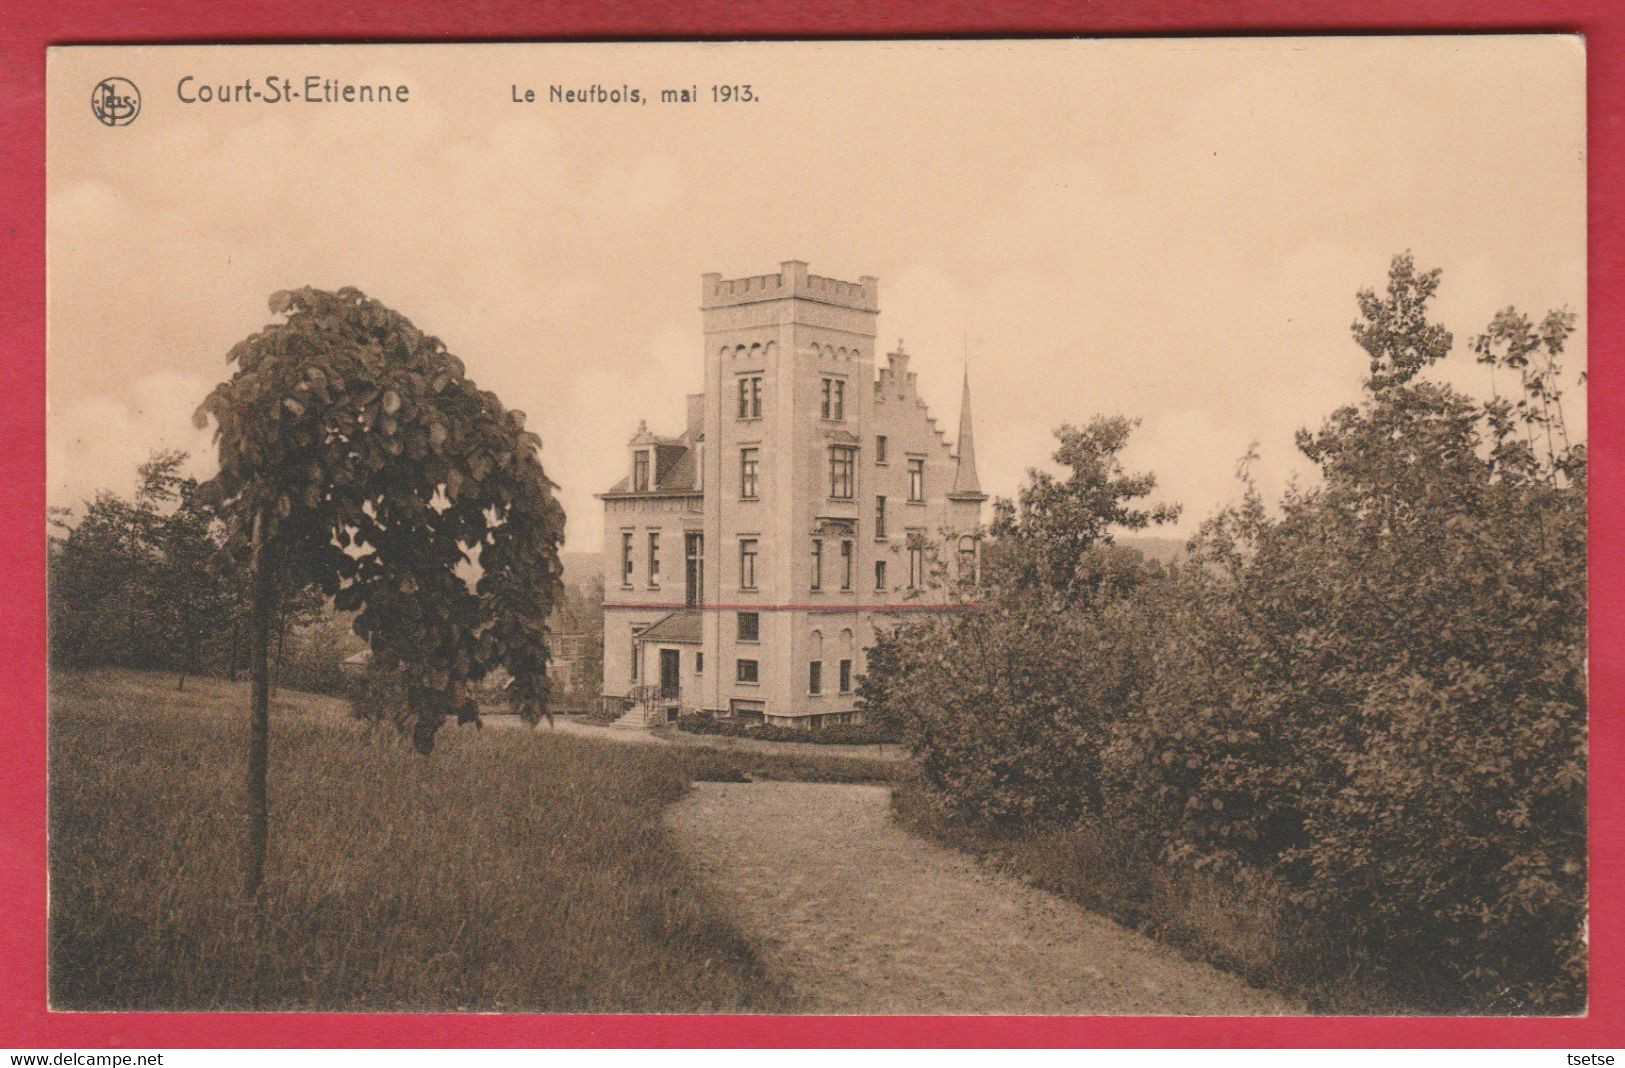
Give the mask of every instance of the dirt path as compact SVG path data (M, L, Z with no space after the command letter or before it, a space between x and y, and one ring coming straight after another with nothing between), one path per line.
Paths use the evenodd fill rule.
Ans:
M762 782L746 784L696 783L692 794L670 811L669 821L687 850L768 964L798 993L800 1011L834 1013L1198 1014L1204 1016L1293 1012L1294 1006L1065 901L982 867L970 858L907 833L891 821L886 787Z

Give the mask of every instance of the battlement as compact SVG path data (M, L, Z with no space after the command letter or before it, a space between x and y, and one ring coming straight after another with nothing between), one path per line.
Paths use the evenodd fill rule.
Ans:
M726 280L718 273L706 273L702 279L702 310L786 298L796 298L864 311L878 312L878 278L864 276L856 283L810 274L804 261L784 261L779 273Z

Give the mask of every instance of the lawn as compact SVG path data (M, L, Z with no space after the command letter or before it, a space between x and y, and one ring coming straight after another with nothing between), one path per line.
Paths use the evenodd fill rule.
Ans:
M56 1009L749 1012L794 1009L668 841L660 815L695 779L756 777L872 781L893 774L886 764L836 758L700 752L609 743L537 731L444 730L432 758L419 757L389 731L368 732L348 719L343 702L284 690L272 705L272 851L264 893L251 903L237 896L246 686L201 678L177 693L172 676L110 671L55 678L51 692L51 1002Z

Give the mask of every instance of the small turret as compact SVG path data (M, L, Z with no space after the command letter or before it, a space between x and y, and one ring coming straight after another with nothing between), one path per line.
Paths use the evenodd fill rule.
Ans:
M987 496L981 489L976 468L972 425L971 402L967 366L964 378L958 436L955 443L957 466L954 484L948 496L951 500L985 501Z

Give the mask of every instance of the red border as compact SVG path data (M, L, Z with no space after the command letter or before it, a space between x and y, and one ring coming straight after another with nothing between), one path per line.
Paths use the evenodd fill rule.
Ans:
M113 3L102 0L14 0L11 27L0 42L0 275L7 291L0 307L0 450L14 476L0 502L0 677L0 976L0 1046L73 1047L751 1046L1484 1046L1625 1047L1625 955L1619 931L1625 884L1625 763L1615 706L1625 689L1620 657L1624 587L1618 557L1605 551L1625 527L1625 486L1620 470L1622 370L1611 348L1625 338L1620 289L1625 258L1619 190L1625 127L1620 95L1625 9L1604 0L1565 4L1540 0L1339 0L1307 6L1296 0L1191 0L1179 5L1123 0L1109 8L1090 0L906 0L866 5L820 0L752 5L716 0L634 0L602 6L592 0L493 0L447 6L428 0L281 0L273 5L177 0ZM1592 1010L1575 1020L1345 1019L1225 1020L1162 1018L855 1018L516 1016L67 1015L45 1012L44 661L44 278L44 58L47 45L77 42L864 36L1035 34L1378 32L1559 30L1585 33L1589 49L1591 235L1590 322L1591 413L1593 698Z

